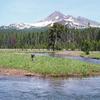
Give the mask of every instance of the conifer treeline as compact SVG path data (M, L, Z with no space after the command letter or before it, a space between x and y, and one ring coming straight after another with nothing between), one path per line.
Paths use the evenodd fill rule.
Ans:
M84 44L87 43L89 44L90 50L96 50L100 51L100 29L98 28L94 28L78 29L70 29L63 26L61 27L57 27L58 30L60 30L59 34L59 38L61 38L56 41L56 48L54 49L70 49L74 50L75 49L80 49L78 50L84 49ZM51 37L51 41L53 39L52 35L50 38L51 33L50 34L50 29L47 30L49 31L41 32L26 32L22 30L21 31L15 30L10 30L0 31L0 48L21 48L25 49L23 48L43 49L47 49L49 48L48 45L50 43L50 39ZM52 33L56 34L56 29L55 32Z

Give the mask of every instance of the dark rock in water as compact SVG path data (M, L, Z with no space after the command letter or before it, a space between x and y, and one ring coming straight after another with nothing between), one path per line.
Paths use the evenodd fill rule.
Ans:
M31 73L27 73L26 75L25 73L25 76L30 77L35 76L35 75Z

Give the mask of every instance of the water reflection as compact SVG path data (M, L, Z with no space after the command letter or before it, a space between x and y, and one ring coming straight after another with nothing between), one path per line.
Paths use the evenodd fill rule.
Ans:
M0 77L0 100L100 100L100 77L92 78L74 79L68 78L70 79L45 79L36 77L32 78L22 77L23 78L13 77Z

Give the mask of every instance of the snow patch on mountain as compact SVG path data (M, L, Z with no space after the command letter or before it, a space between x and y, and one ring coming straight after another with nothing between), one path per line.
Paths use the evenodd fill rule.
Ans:
M56 16L55 18L56 20L59 19L59 16Z
M13 23L15 24L10 24L9 27L20 29L23 29L33 27L29 24L23 23Z
M37 27L44 27L54 22L52 21L42 21L44 22L39 22L32 24L32 26Z

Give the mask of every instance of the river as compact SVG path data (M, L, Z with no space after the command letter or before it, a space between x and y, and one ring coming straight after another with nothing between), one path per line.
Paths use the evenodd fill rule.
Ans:
M60 58L64 58L67 59L65 58L70 59L79 60L85 62L95 64L100 64L100 59L96 59L83 57L77 56L72 56L60 55L62 54L58 55L60 54L48 53L32 53L36 56L47 56Z
M100 100L100 77L88 78L79 79L75 78L63 79L46 79L35 77L22 77L0 76L0 100Z

